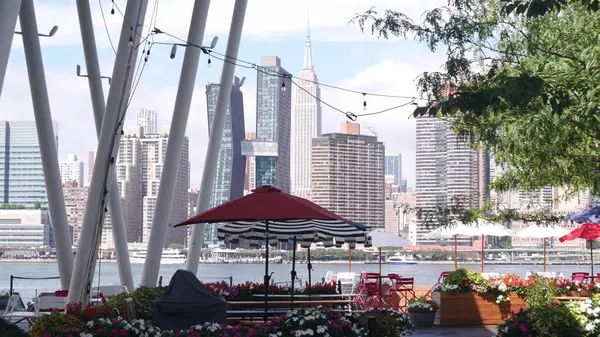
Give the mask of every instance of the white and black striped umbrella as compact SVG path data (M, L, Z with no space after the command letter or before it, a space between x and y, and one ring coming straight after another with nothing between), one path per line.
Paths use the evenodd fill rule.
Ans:
M368 229L364 226L356 223L350 223L337 220L303 220L268 221L268 230L269 242L272 246L278 242L291 242L295 236L300 244L305 243L322 242L331 246L342 243L358 243L363 244L367 242ZM267 221L254 222L242 221L237 221L220 225L217 230L218 238L227 242L234 242L237 240L249 241L252 243L264 243L267 232Z

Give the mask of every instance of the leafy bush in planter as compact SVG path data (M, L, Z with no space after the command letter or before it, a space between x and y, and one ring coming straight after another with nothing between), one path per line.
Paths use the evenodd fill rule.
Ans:
M558 295L558 288L555 281L547 278L544 278L537 276L532 277L533 282L524 290L525 300L527 304L530 308L539 307L546 307L550 305L554 302L554 298Z
M366 326L367 322L366 318L371 315L376 315L376 319L377 337L392 337L405 336L409 335L414 331L414 327L407 315L396 311L390 308L376 308L368 311L367 313L358 315L358 319L362 326L362 328L366 330Z
M458 269L446 276L444 280L444 284L457 287L457 290L468 291L472 291L471 285L484 285L485 281L481 273L475 271L464 269Z
M424 297L410 299L407 307L407 311L413 313L424 313L437 312L439 306L437 302L430 300L423 296Z
M135 289L131 294L123 293L107 297L107 306L112 309L116 309L120 312L123 312L123 301L127 298L132 298L134 302L134 309L136 318L143 319L152 319L154 309L154 305L156 298L162 295L166 287L148 287L142 286Z
M586 337L599 336L596 334L589 334L583 331L580 326L574 313L565 305L552 305L548 306L540 306L532 309L522 310L514 315L508 320L498 326L498 330L497 337L528 337L532 336L539 337Z
M71 329L79 326L83 323L78 318L71 315L67 315L62 312L57 311L47 315L43 315L37 319L36 319L32 328L29 333L31 337L46 337L47 333L53 334L66 329Z

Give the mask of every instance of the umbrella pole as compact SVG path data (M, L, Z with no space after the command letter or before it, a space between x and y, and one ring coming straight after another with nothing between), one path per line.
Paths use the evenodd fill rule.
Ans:
M269 275L269 221L265 221L265 243L266 241L265 249L265 253L266 257L265 264L264 287L265 294L264 295L264 322L266 322L268 318L268 292L270 276Z
M381 276L382 270L382 252L381 247L378 248L379 256L379 273Z
M455 270L459 269L458 268L458 259L457 242L457 235L455 235L454 238L454 260Z
M484 270L484 263L485 255L484 257L485 239L485 235L482 235L481 237L482 241L481 254L481 271L483 274Z
M594 274L594 265L593 248L593 240L589 240L590 244L591 263L591 275L593 278Z
M307 259L308 277L308 294L310 299L312 292L311 287L312 289L312 283L311 274L312 266L310 256L310 246L307 250Z
M291 300L292 304L294 300L294 296L295 288L294 290L295 281L297 274L295 270L296 249L297 243L297 239L295 235L293 238L293 244L292 261L291 282Z
M378 248L379 254L379 302L378 300L380 308L382 303L382 301L381 303L382 288L382 251L381 247Z
M348 271L351 272L352 272L352 256L350 246L348 249L348 269L349 267Z
M544 272L548 271L547 270L547 240L545 237L543 240L544 258Z

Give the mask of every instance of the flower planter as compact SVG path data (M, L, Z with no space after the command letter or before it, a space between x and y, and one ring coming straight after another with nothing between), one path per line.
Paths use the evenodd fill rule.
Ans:
M576 297L589 297L593 294L588 290L583 290L581 291L571 291L565 296Z
M416 313L409 312L408 315L410 319L410 320L415 327L429 327L433 326L435 319L436 311L421 313L414 312Z
M496 325L501 323L510 317L512 312L517 312L523 308L527 308L526 304L523 299L515 293L509 293L510 301L497 304L495 296L490 294L464 293L454 293L440 292L440 325L444 326L461 325Z

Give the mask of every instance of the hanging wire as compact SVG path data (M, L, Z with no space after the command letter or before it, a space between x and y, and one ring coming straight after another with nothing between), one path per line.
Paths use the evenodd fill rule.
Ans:
M152 40L147 45L147 57L149 54L150 50L154 44L169 45L176 45L177 43L154 41L154 35L162 34L171 37L186 46L196 47L201 49L204 53L208 55L208 66L211 66L213 58L220 61L230 63L242 68L249 69L268 75L282 78L281 90L286 91L285 79L289 79L291 84L302 90L322 104L344 115L350 120L355 121L362 116L369 116L376 115L391 111L413 104L417 101L425 101L428 99L406 95L396 95L358 90L301 78L286 72L279 72L275 70L263 67L253 62L247 61L237 58L233 58L204 47L191 43L175 35L155 27L156 19L155 13L153 13L153 20L149 26L149 34L145 37L141 36L145 42L152 36ZM314 95L294 81L294 79L304 82L350 93L359 94L363 96L363 110L367 111L367 96L390 98L394 98L409 99L410 101L405 103L381 110L366 113L358 114L342 110ZM130 104L139 83L140 75L135 83L128 105ZM112 2L119 13L125 19L123 12L112 0ZM145 61L141 68L140 72L143 72L146 63ZM157 4L159 0L156 0L155 9L157 8ZM127 20L124 21L131 27Z

